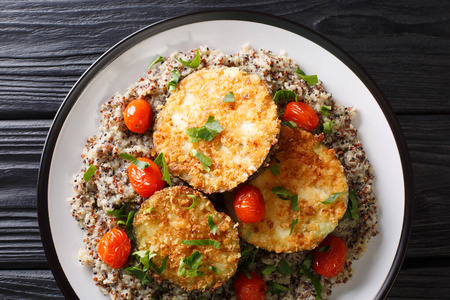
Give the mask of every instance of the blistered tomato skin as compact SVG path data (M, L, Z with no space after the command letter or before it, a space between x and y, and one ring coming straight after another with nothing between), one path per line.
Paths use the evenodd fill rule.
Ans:
M325 277L333 277L338 275L345 265L345 261L347 252L347 248L344 240L339 237L330 235L324 239L314 251L313 268L315 272ZM327 251L321 252L320 249L325 250L327 246L331 246Z
M106 263L106 264L115 269L118 269L125 265L127 261L130 254L131 248L131 244L129 239L127 235L124 231L117 228L114 228L104 235L101 239L99 243L97 248L100 259Z
M150 128L153 116L153 112L151 107L148 102L142 99L135 99L128 104L125 109L124 114L124 120L125 124L130 131L141 134L146 132Z
M316 112L312 108L312 107L307 104L303 102L292 102L288 103L284 112L284 116L283 117L285 121L291 121L295 123L298 127L310 132L314 130L318 126L319 122L319 118Z
M238 300L264 300L267 291L267 287L264 281L260 276L253 272L249 272L251 276L249 280L245 273L241 272L236 278L234 283L235 293Z
M263 196L258 188L254 186L250 185L246 185L239 189L236 194L234 200L234 208L239 220L245 223L256 223L261 221L264 216L265 212L265 204Z
M150 166L144 169L144 170L137 167L131 163L128 169L128 174L130 182L134 190L142 197L147 198L153 195L157 191L163 189L165 185L165 181L162 180L162 173L158 166L150 159L146 158L138 158L138 160L143 161L149 163Z

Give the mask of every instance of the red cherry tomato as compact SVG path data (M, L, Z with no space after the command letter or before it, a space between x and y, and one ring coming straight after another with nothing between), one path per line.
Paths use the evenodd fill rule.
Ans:
M128 170L128 174L130 182L134 190L142 197L147 198L153 195L157 191L162 189L165 185L165 181L162 180L162 173L158 166L151 160L147 158L138 158L138 160L143 161L149 163L150 166L144 169L144 170L135 166L134 164L130 164Z
M131 248L130 240L129 239L124 231L117 228L114 228L104 235L99 242L97 251L101 260L111 267L115 269L121 268L127 261L130 254Z
M339 274L344 266L347 252L347 248L345 242L340 237L329 235L324 239L314 251L313 268L315 272L325 277L333 277ZM330 246L327 251L321 252L320 249L326 250L326 246Z
M265 211L265 204L264 199L260 191L257 187L250 185L246 185L239 189L234 199L234 208L237 215L240 220L245 223L256 223L260 221L264 217Z
M130 131L141 134L147 131L150 127L152 120L153 115L152 108L146 100L141 99L137 99L130 102L125 109L124 114L124 120L125 124Z
M283 117L285 121L291 121L295 123L298 127L303 129L307 131L312 131L318 126L319 120L317 113L307 104L302 102L292 102L288 103L284 112L284 117Z
M237 277L234 283L235 293L238 300L264 300L267 291L267 287L263 279L258 275L250 271L251 278L249 280L245 273L241 272Z

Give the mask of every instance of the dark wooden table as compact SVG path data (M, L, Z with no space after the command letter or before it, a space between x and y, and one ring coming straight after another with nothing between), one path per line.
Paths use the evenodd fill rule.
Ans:
M378 84L397 116L403 130L411 156L415 185L415 214L409 246L403 266L389 295L388 299L448 299L450 294L450 136L450 2L445 0L349 1L324 0L306 1L254 0L248 4L238 0L209 1L205 0L181 1L58 1L0 1L0 271L0 299L54 299L63 297L49 269L41 242L37 218L36 184L40 157L46 135L58 108L77 79L99 56L118 41L137 30L154 22L182 14L214 9L234 8L273 14L305 25L332 40L356 59Z

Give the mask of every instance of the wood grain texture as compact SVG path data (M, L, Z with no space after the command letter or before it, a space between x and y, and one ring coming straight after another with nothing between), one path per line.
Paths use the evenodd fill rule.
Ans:
M351 1L347 3L332 1L316 1L310 5L297 1L278 1L274 10L275 1L255 1L250 4L239 1L216 2L196 1L182 1L175 4L162 1L71 1L69 6L66 2L52 1L1 1L0 6L0 82L0 119L52 118L64 98L79 76L105 51L123 38L137 30L162 19L203 10L237 8L275 14L307 26L326 36L340 46L357 60L377 82L396 112L403 113L450 113L450 101L444 96L450 92L446 72L450 66L450 59L447 54L450 44L449 2L430 1L426 6L420 1L392 4L369 4L364 1ZM422 94L427 91L427 101L410 95ZM418 15L418 11L425 12Z
M237 0L213 1L200 0L164 1L133 0L129 1L71 0L27 0L23 1L0 1L0 280L0 299L64 299L48 267L40 238L36 209L36 186L40 155L53 117L65 97L81 74L104 52L127 35L157 21L183 14L215 9L241 9L273 14L306 26L322 34L355 58L377 83L398 116L410 152L414 174L415 190L414 220L410 242L405 261L388 299L445 299L449 296L450 250L450 200L450 140L447 132L450 125L450 83L448 73L450 69L450 1L434 0L365 1L361 0L342 1L326 0L304 1L259 0L248 2Z

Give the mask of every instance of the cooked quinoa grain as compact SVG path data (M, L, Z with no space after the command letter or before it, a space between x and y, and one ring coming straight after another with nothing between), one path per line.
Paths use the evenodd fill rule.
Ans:
M283 53L276 55L266 50L256 50L244 45L239 53L231 55L204 47L199 47L201 62L197 69L185 68L176 58L192 61L195 56L195 49L187 53L175 52L150 70L123 94L117 93L101 106L101 123L97 135L88 138L82 154L82 167L79 174L75 175L73 183L74 196L70 201L72 215L84 232L83 248L79 252L80 263L93 269L93 282L112 299L196 299L203 297L210 299L235 299L232 278L213 291L187 291L167 280L149 277L149 283L143 284L136 276L126 273L123 268L136 265L136 261L132 256L122 269L112 269L99 259L97 251L98 242L105 233L116 227L123 227L114 216L106 212L119 209L125 205L127 211L138 211L145 199L139 196L130 185L127 172L129 162L119 157L120 152L139 157L155 158L157 154L153 141L153 127L143 134L132 133L126 127L123 120L123 112L127 104L134 99L141 98L150 103L156 119L170 94L166 88L173 70L178 70L181 75L180 81L199 70L225 67L236 68L247 74L258 76L272 97L280 89L292 90L297 94L298 100L309 104L319 115L320 124L334 121L332 133L323 135L323 144L334 151L344 170L350 192L356 188L359 220L348 218L341 220L332 234L342 237L347 244L348 252L344 269L335 278L325 278L315 273L323 287L322 298L326 299L331 293L333 285L347 282L352 276L352 262L360 257L366 249L368 241L377 234L377 204L373 189L373 171L363 149L352 121L356 116L356 108L341 106L333 100L332 95L326 92L321 82L311 87L294 72L298 66ZM295 272L291 275L283 275L277 272L262 276L266 283L275 282L290 289L286 292L275 295L268 293L266 299L315 299L315 292L310 280L298 275L302 262L309 252L277 253L259 249L250 270L259 274L267 264L278 267L283 258ZM91 163L98 168L88 183L82 177ZM319 112L322 105L331 106L330 115L324 116ZM281 118L286 101L282 101L276 106ZM240 239L241 253L252 246ZM172 175L173 185L184 185L185 183ZM132 240L132 252L139 250ZM221 203L216 200L213 204L222 207ZM312 134L320 134L318 129Z

